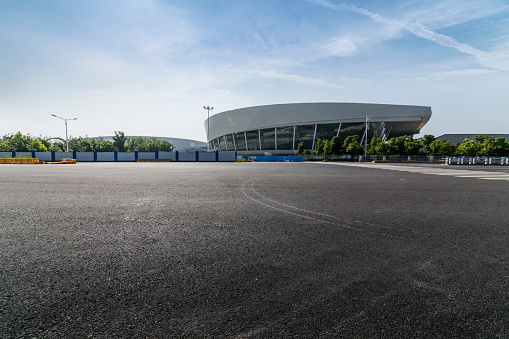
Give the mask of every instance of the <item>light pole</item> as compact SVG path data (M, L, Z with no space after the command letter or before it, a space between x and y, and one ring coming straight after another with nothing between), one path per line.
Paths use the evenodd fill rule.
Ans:
M215 108L208 106L204 106L202 107L208 111L207 128L207 151L210 151L210 143L208 139L209 137L209 129L210 121L209 123L210 114L210 110L212 110Z
M374 117L370 116L366 116L366 121L365 138L365 161L367 161L367 148L368 132L368 120L372 119Z
M64 120L66 129L66 152L69 152L68 145L68 140L67 125L67 121L72 120L77 120L77 118L67 119L69 118L64 118L57 116L53 114L51 114L51 116Z

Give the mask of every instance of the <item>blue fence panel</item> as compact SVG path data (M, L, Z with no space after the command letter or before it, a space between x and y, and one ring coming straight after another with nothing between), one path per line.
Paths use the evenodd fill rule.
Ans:
M97 152L97 162L114 162L114 152Z
M39 159L39 161L43 161L50 162L52 160L51 156L51 152L35 152L35 158Z
M94 160L94 152L76 152L76 161L79 162L93 162Z
M6 152L0 152L0 158L6 157L10 157L8 158L12 157L12 152L10 151Z
M63 159L72 159L73 157L73 152L55 152L55 161L59 162L60 161Z
M191 162L189 161L195 162L196 160L196 152L179 152L179 157L178 161L181 162Z
M218 155L218 161L221 162L230 162L230 161L234 162L236 159L236 152L219 152Z
M138 152L138 159L156 159L156 157L155 152Z
M16 152L15 156L18 157L32 157L32 152Z
M216 153L214 152L200 152L199 155L199 162L215 162L216 160Z
M117 152L117 161L120 162L134 162L136 161L134 152Z
M172 161L176 161L176 152L159 151L158 154L158 158L161 159L170 159Z

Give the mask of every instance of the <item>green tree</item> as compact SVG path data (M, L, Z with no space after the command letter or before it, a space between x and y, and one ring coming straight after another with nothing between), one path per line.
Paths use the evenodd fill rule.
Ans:
M459 155L464 156L476 156L478 152L478 145L474 140L464 139L463 141L458 147L457 151Z
M116 151L122 152L126 151L127 136L126 138L125 135L123 131L115 131L115 136L113 136L113 144Z
M387 142L379 142L375 147L375 154L380 155L390 155L391 153L391 149Z
M5 151L9 151L9 147L8 143L3 140L0 140L0 151L5 152Z
M304 142L300 142L298 145L297 152L299 154L303 154L304 150Z
M331 140L330 145L331 143L331 154L338 155L340 155L342 152L342 144L340 139L339 136L334 136Z
M420 141L413 139L413 136L408 136L404 141L405 155L415 155L419 154L419 151L421 147Z
M8 138L7 143L10 151L26 152L30 151L32 140L28 137L22 134L18 131L16 134L6 137Z
M323 154L324 152L324 144L320 138L317 138L315 144L315 153L318 154Z
M428 151L429 153L429 146L435 139L436 138L432 135L424 135L423 138L422 143L427 153Z
M37 139L35 139L32 141L31 150L38 152L47 152L48 150L44 143Z
M115 149L113 143L110 141L102 140L98 145L98 151L103 152L113 152Z
M357 135L351 135L346 138L343 144L343 147L346 153L352 156L362 154L362 150L363 150L359 142L359 136Z
M323 154L325 155L329 155L333 154L332 149L333 143L332 145L332 140L323 140L322 142Z
M159 146L159 151L163 151L172 152L174 148L174 147L171 143L166 140L161 140Z
M130 151L140 151L140 149L143 143L144 139L143 137L128 137L127 140L127 150Z
M451 142L438 139L432 141L429 146L429 150L428 154L430 155L437 156L452 156L456 154L457 152L457 147L452 144Z
M378 154L376 148L377 150L377 146L383 142L381 138L375 137L373 137L370 142L368 148L367 153L370 155L374 155Z
M78 146L81 152L91 152L97 149L98 148L97 144L94 139L84 138L83 138L78 141Z

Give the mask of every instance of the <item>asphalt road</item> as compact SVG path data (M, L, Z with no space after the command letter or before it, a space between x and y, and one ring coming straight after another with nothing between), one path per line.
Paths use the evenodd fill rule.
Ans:
M387 166L372 164L349 166L326 163L89 163L72 165L0 165L0 338L95 337L240 337L407 337L479 337L509 337L509 171L507 167Z

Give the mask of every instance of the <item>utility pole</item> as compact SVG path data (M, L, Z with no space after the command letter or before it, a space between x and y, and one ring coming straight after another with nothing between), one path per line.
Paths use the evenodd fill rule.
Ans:
M53 114L50 115L52 116L61 119L65 121L66 133L66 152L69 152L68 143L68 138L67 125L67 121L72 120L77 120L77 118L73 118L71 119L67 118L63 118L55 115Z
M368 120L372 119L374 117L370 116L366 116L366 121L365 138L365 160L363 161L367 161L367 150L368 134Z
M207 151L210 151L210 143L208 139L209 139L209 129L210 121L209 123L210 115L210 110L212 110L215 108L208 106L204 106L202 107L208 111L207 128Z

